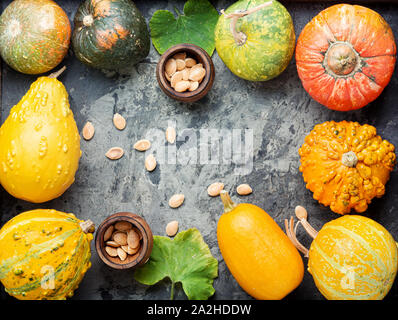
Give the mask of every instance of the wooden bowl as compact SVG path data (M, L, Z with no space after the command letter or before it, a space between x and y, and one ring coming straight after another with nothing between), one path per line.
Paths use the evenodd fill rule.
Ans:
M211 58L206 51L196 45L184 43L176 45L170 48L161 56L156 69L157 80L161 89L170 97L179 101L186 102L194 102L202 98L206 95L213 85L215 75L214 66ZM195 59L197 62L202 64L206 71L206 74L199 86L195 91L177 92L172 88L170 83L165 76L165 65L169 58L180 52L186 52L187 56Z
M95 239L95 245L97 253L103 262L112 268L121 270L134 268L145 264L148 260L151 254L153 246L153 237L151 229L144 219L138 215L128 212L119 212L121 213L116 213L110 216L102 222L102 224L98 227ZM108 227L119 221L125 221L129 222L139 230L142 235L141 247L138 256L135 257L131 255L127 256L126 260L122 261L117 257L111 257L105 250L104 234Z

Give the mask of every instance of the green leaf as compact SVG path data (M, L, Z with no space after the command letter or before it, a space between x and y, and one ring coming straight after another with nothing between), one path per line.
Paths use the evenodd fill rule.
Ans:
M203 300L207 299L214 294L213 281L218 275L218 262L212 255L207 245L204 241L200 233L195 227L178 233L174 240L167 237L159 236L154 236L154 243L152 253L148 262L136 271L134 276L136 280L145 285L153 285L167 277L172 281L171 292L171 299L173 299L174 283L181 282L184 291L190 300Z
M162 54L168 49L173 46L182 43L189 43L197 45L206 51L211 56L215 48L214 32L219 16L217 11L208 0L188 0L184 6L184 14L182 14L175 8L177 15L177 20L170 11L164 10L159 10L155 12L150 21L151 36L153 44L158 52Z

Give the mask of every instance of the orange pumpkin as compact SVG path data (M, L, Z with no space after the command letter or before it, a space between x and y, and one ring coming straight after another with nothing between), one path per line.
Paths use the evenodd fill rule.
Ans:
M385 192L385 185L396 163L396 157L393 145L376 134L376 128L367 124L361 125L356 122L349 122L345 121L339 122L331 121L316 125L309 135L305 138L305 142L299 150L299 154L301 158L301 165L299 169L303 174L306 187L314 193L313 197L326 206L330 206L331 210L340 214L348 213L353 209L358 212L364 212L373 198L382 196Z
M396 46L392 30L386 21L376 12L363 6L343 4L339 4L330 7L321 12L308 23L299 36L296 49L296 60L298 73L304 88L315 100L331 109L342 111L358 109L368 104L379 96L389 82L393 72L396 60Z

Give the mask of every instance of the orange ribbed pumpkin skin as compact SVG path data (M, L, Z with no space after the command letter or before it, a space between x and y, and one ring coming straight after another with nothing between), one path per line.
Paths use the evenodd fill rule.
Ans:
M322 294L329 300L382 300L389 291L394 281L397 271L397 245L390 233L382 226L376 222L366 217L355 215L347 215L334 220L324 225L311 245L309 255L308 270L313 277L316 285Z
M277 300L283 298L297 287L303 279L304 267L300 254L274 220L263 209L251 204L240 204L230 212L222 215L218 222L217 231L218 244L223 257L231 273L242 288L254 298L265 300Z
M376 12L363 6L344 4L336 4L322 11L305 26L298 39L296 49L296 62L298 73L304 88L316 101L333 110L346 111L362 108L377 98L389 82L394 70L396 59L396 46L394 36L391 28L385 20Z

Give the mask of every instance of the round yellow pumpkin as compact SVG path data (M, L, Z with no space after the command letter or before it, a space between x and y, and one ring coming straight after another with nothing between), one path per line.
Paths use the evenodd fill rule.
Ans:
M373 220L359 215L347 215L326 223L318 233L311 245L309 252L308 270L313 277L317 287L326 298L332 300L382 300L392 287L397 271L397 245L390 233L381 225Z
M22 213L7 222L0 230L0 280L4 286L7 293L21 300L58 300L71 297L91 265L90 261L91 255L90 242L93 238L94 226L90 220L85 222L78 219L73 215L53 210L43 210L39 209Z
M217 237L220 251L228 268L241 287L254 298L264 300L278 300L283 298L297 287L302 282L304 271L303 262L299 253L275 221L263 210L257 206L245 203L235 205L231 200L228 193L222 191L221 196L226 212L220 217L217 227Z

